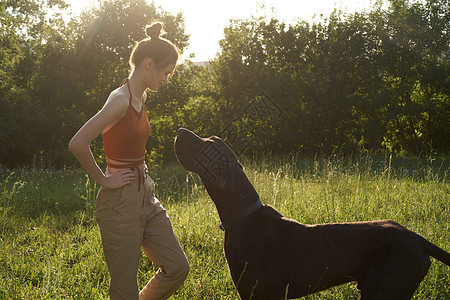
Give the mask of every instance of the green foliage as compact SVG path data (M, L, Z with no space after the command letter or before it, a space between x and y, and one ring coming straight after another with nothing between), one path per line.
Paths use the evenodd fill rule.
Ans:
M416 2L390 1L387 9L382 8L382 2L375 5L371 11L346 15L338 11L333 12L328 19L323 18L312 24L301 22L288 26L275 19L262 17L245 20L233 20L224 32L225 36L221 43L221 52L217 59L219 73L217 80L224 103L230 102L234 105L224 105L222 114L236 116L243 106L242 102L256 96L260 91L264 91L283 109L283 115L279 118L260 119L249 128L257 132L257 138L251 149L256 153L269 150L276 152L287 152L301 149L306 152L319 151L330 152L338 149L348 152L383 149L396 152L405 151L416 154L448 151L449 138L444 138L442 134L449 136L450 95L448 91L449 65L448 7L440 1Z
M60 166L74 162L73 156L66 150L69 140L82 125L101 108L111 90L119 85L122 80L128 76L128 59L132 48L137 41L143 38L145 25L155 19L161 19L166 25L170 40L175 41L181 50L187 45L187 37L184 33L182 15L173 16L160 11L152 4L148 4L144 1L100 1L99 6L64 23L60 10L64 11L65 3L61 1L29 0L3 2L0 8L2 27L6 30L1 33L0 54L1 67L0 72L0 138L4 141L0 153L0 162L11 166L31 164L35 157L44 157L51 165ZM93 151L101 162L102 145L100 139L93 142Z
M379 0L369 10L350 14L335 10L329 17L321 17L310 23L301 20L289 25L273 17L255 16L240 20L231 20L220 43L221 51L208 67L199 67L187 62L178 67L171 83L155 93L149 93L148 110L152 131L148 144L149 162L155 165L174 162L173 139L179 126L195 130L202 136L221 135L241 154L258 155L265 153L283 154L300 151L306 153L391 152L412 155L432 156L441 153L447 153L450 148L450 109L449 9L444 0ZM182 51L188 44L182 13L171 15L147 1L101 0L98 5L65 22L62 16L67 8L64 1L22 0L0 2L0 39L0 163L8 166L29 165L36 159L43 159L51 165L60 167L77 163L67 149L67 144L75 132L102 107L109 94L128 74L128 60L133 45L144 37L143 26L154 19L165 21L168 36ZM91 145L98 163L104 163L102 142L99 137Z

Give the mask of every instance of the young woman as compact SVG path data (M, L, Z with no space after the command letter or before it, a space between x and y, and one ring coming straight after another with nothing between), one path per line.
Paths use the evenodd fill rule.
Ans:
M167 82L177 63L179 55L177 48L168 40L161 37L162 22L155 22L146 28L147 38L139 42L133 49L130 59L131 72L129 78L124 80L120 87L112 91L102 109L85 124L74 136L70 142L69 148L89 174L102 185L97 197L96 218L100 228L104 253L111 279L109 291L111 299L166 299L177 290L184 281L189 271L189 263L173 231L170 220L165 210L154 195L154 181L148 176L145 162L146 142L151 130L144 103L147 97L145 90L156 91L162 84ZM142 247L145 254L159 269L143 289L139 292L137 276ZM97 164L90 149L90 143L102 132L105 153L107 157L107 168L104 174Z

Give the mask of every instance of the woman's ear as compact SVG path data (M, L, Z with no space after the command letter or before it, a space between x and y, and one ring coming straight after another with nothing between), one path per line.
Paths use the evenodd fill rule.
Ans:
M154 66L154 60L153 62L152 58L146 58L144 61L146 70L151 70Z

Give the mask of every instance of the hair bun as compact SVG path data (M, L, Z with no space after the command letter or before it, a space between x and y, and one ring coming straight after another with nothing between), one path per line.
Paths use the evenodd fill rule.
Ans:
M162 31L163 27L163 23L159 21L156 21L151 24L146 26L145 31L146 35L151 38L158 38L164 34L166 33Z

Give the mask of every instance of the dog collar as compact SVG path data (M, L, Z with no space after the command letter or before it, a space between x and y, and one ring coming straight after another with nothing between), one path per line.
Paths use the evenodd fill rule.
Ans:
M230 226L244 219L253 213L258 209L263 206L263 205L259 198L258 197L257 201L248 207L244 209L234 216L226 220L221 222L219 226L223 231L226 231L227 228L228 230Z

